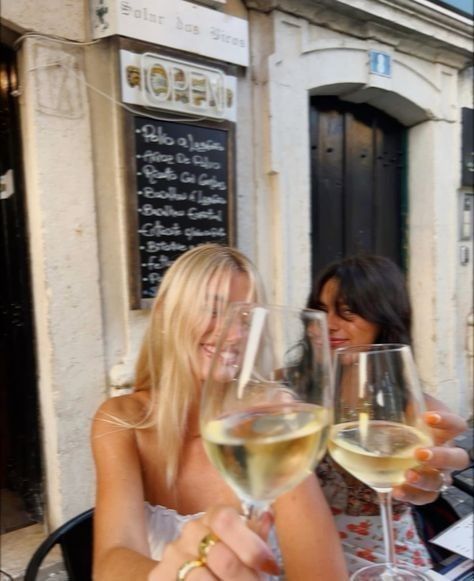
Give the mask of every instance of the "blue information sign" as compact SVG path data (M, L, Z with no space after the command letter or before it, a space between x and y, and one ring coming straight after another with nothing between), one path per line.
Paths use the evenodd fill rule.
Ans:
M387 77L391 77L392 71L392 63L391 56L387 53L374 50L369 51L370 61L370 72L378 75Z

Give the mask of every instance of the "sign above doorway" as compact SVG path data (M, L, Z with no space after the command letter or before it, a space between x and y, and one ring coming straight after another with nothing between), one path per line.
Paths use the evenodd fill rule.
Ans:
M248 22L244 19L235 17L225 13L182 0L91 0L91 21L93 39L114 35L119 35L181 50L239 65L248 66L249 58Z

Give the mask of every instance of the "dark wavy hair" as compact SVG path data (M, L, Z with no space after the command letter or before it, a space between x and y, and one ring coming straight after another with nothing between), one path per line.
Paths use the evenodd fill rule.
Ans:
M411 332L412 312L404 275L397 265L386 257L365 254L352 256L330 264L316 279L307 303L307 307L315 309L321 308L320 298L323 287L331 279L336 279L339 285L336 305L347 305L350 310L364 319L379 326L380 330L375 343L402 343L411 345L412 341Z

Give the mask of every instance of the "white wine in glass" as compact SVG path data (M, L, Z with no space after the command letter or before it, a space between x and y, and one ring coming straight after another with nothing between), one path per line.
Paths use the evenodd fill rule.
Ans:
M331 429L328 448L332 458L350 473L376 491L379 499L384 533L386 563L370 565L359 570L351 576L352 581L382 580L387 581L429 580L422 572L407 565L397 565L395 558L391 505L392 486L403 483L406 470L415 467L418 463L414 455L415 449L433 445L428 428L423 420L424 401L410 347L398 344L379 344L336 349L334 365L335 389L334 424Z
M230 305L224 320L208 377L203 386L200 417L201 431L205 448L211 461L239 498L247 517L265 511L278 496L294 487L311 473L325 452L332 415L332 390L330 355L325 314L318 311L295 309L287 307L256 304L235 303Z

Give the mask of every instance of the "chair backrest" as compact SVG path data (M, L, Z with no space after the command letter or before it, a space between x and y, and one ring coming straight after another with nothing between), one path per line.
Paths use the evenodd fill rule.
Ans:
M472 461L470 465L466 468L462 470L454 471L451 475L453 483L453 486L457 487L460 490L474 498L474 461ZM471 459L474 455L474 448L470 453Z
M60 545L66 570L70 581L92 581L92 541L93 509L89 509L66 522L48 536L39 546L29 561L25 574L24 581L36 581L41 564L47 555L55 545Z

